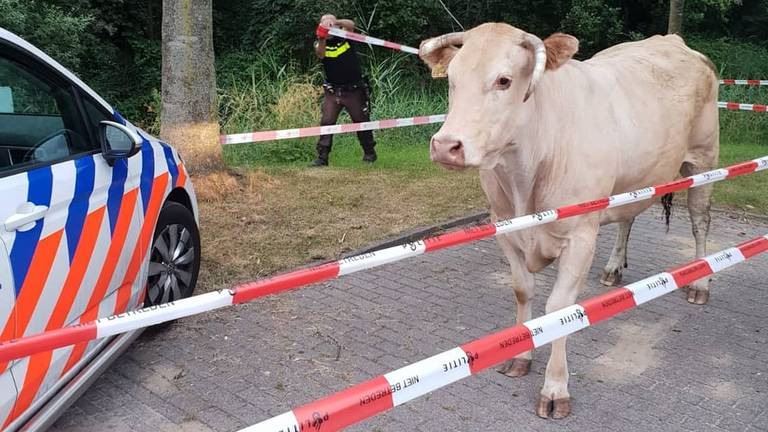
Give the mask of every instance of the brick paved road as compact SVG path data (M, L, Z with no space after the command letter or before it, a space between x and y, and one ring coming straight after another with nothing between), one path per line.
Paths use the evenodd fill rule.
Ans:
M514 296L506 284L507 266L493 239L406 261L241 306L184 320L163 331L145 335L57 422L54 431L233 431L312 400L514 323ZM541 420L533 415L533 404L541 385L549 347L536 351L533 373L516 381L491 371L467 379L349 429L357 431L572 431L595 430L646 431L768 431L768 287L764 276L768 270L768 257L763 256L715 276L709 306L691 306L676 292L569 338L569 358L574 415L563 421ZM632 232L627 283L691 259L692 247L687 219L674 219L669 235L655 212L639 218ZM742 224L722 216L714 217L710 251L768 232L765 223ZM599 250L584 297L601 292L597 279L612 247L614 227L606 227L601 234ZM555 273L550 269L537 276L539 290L533 315L540 315Z

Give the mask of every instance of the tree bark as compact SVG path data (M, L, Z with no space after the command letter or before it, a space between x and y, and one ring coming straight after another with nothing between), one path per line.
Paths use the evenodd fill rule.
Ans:
M164 0L162 18L162 89L161 138L176 147L181 154L190 173L198 175L223 168L222 152L218 137L219 131L212 29L212 0Z
M670 0L670 10L668 23L668 27L667 34L682 34L682 29L684 6L684 0Z

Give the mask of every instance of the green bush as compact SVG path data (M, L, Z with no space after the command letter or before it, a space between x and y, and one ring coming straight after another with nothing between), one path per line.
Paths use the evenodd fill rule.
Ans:
M60 7L36 0L0 0L0 26L22 36L68 68L78 69L85 54L84 42L89 36L85 29L95 20L91 14L79 14L69 12Z
M573 0L571 9L565 16L561 24L561 30L577 37L580 41L579 51L583 57L589 57L600 49L611 45L619 41L622 30L620 8L611 7L603 0Z

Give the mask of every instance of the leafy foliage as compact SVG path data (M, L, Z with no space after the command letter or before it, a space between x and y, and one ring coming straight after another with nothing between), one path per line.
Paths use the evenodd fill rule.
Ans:
M623 27L620 18L620 8L607 6L603 0L573 0L571 9L565 16L561 24L563 32L577 35L581 39L580 46L580 52L588 54L592 54L601 48L616 43L620 38Z
M95 20L91 14L68 11L55 5L36 0L0 0L0 8L3 12L0 16L0 26L21 35L32 43L43 47L45 52L69 68L77 69L81 66L82 60L86 53L84 46L89 38L87 29Z
M417 47L423 38L462 29L436 0L417 2L405 0L213 0L214 35L223 118L227 129L247 129L246 118L252 127L271 115L268 107L289 87L261 85L266 81L282 82L279 75L295 77L284 81L319 82L317 63L311 48L314 28L323 12L354 19L360 31ZM0 25L24 37L73 70L126 115L147 127L157 124L160 72L161 0L0 0ZM569 32L580 39L582 59L614 43L665 32L670 0L529 0L525 2L442 0L465 29L490 20L507 22L543 37L557 31ZM768 77L768 65L747 53L753 48L762 50L768 39L768 0L690 0L685 2L684 32L732 76ZM392 96L406 88L425 92L433 86L415 56L392 56L384 50L376 48L362 51L371 67L367 71L377 82L377 107L393 104ZM244 95L250 86L249 100L260 101L256 104L247 104L228 98L228 94ZM230 118L235 103L248 107L244 114Z

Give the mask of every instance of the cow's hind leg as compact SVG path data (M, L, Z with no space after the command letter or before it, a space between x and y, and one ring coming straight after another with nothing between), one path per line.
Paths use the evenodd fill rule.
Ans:
M705 104L693 124L687 153L681 168L681 175L690 176L714 169L718 165L719 151L719 112L714 103L717 96L717 85L713 83L713 102ZM709 184L688 190L687 200L692 226L692 230L695 241L695 258L703 258L706 254L706 244L710 223L710 199L714 185ZM688 286L688 302L696 304L704 304L708 302L710 279L701 279Z
M710 199L714 185L710 184L688 190L687 203L692 225L692 230L695 241L695 258L701 258L706 256L706 245L710 224ZM707 303L709 298L709 290L710 278L704 278L690 284L687 288L688 302L701 305ZM681 171L684 176L689 176L710 170L714 167L715 163L695 166L689 162L684 163Z
M516 323L520 324L531 319L531 301L534 295L534 275L526 268L524 258L521 253L514 248L509 240L504 236L497 237L497 239L511 266L511 284L514 291L517 303ZM501 366L498 371L503 374L510 377L520 377L525 375L530 371L532 360L532 352L527 352L519 355L512 360Z
M550 313L574 304L581 288L585 284L590 266L594 255L598 226L597 220L593 217L594 225L584 225L574 230L572 236L560 256L557 279L546 305L546 312ZM551 412L553 419L564 418L570 414L571 408L568 386L569 374L567 365L566 348L566 336L552 342L552 349L545 375L545 380L536 409L537 415L546 419ZM576 316L568 315L568 320L584 320L583 316Z
M622 270L627 267L627 246L631 229L634 219L633 217L630 221L620 222L615 244L610 257L601 277L600 281L603 285L610 286L618 285L622 279Z

